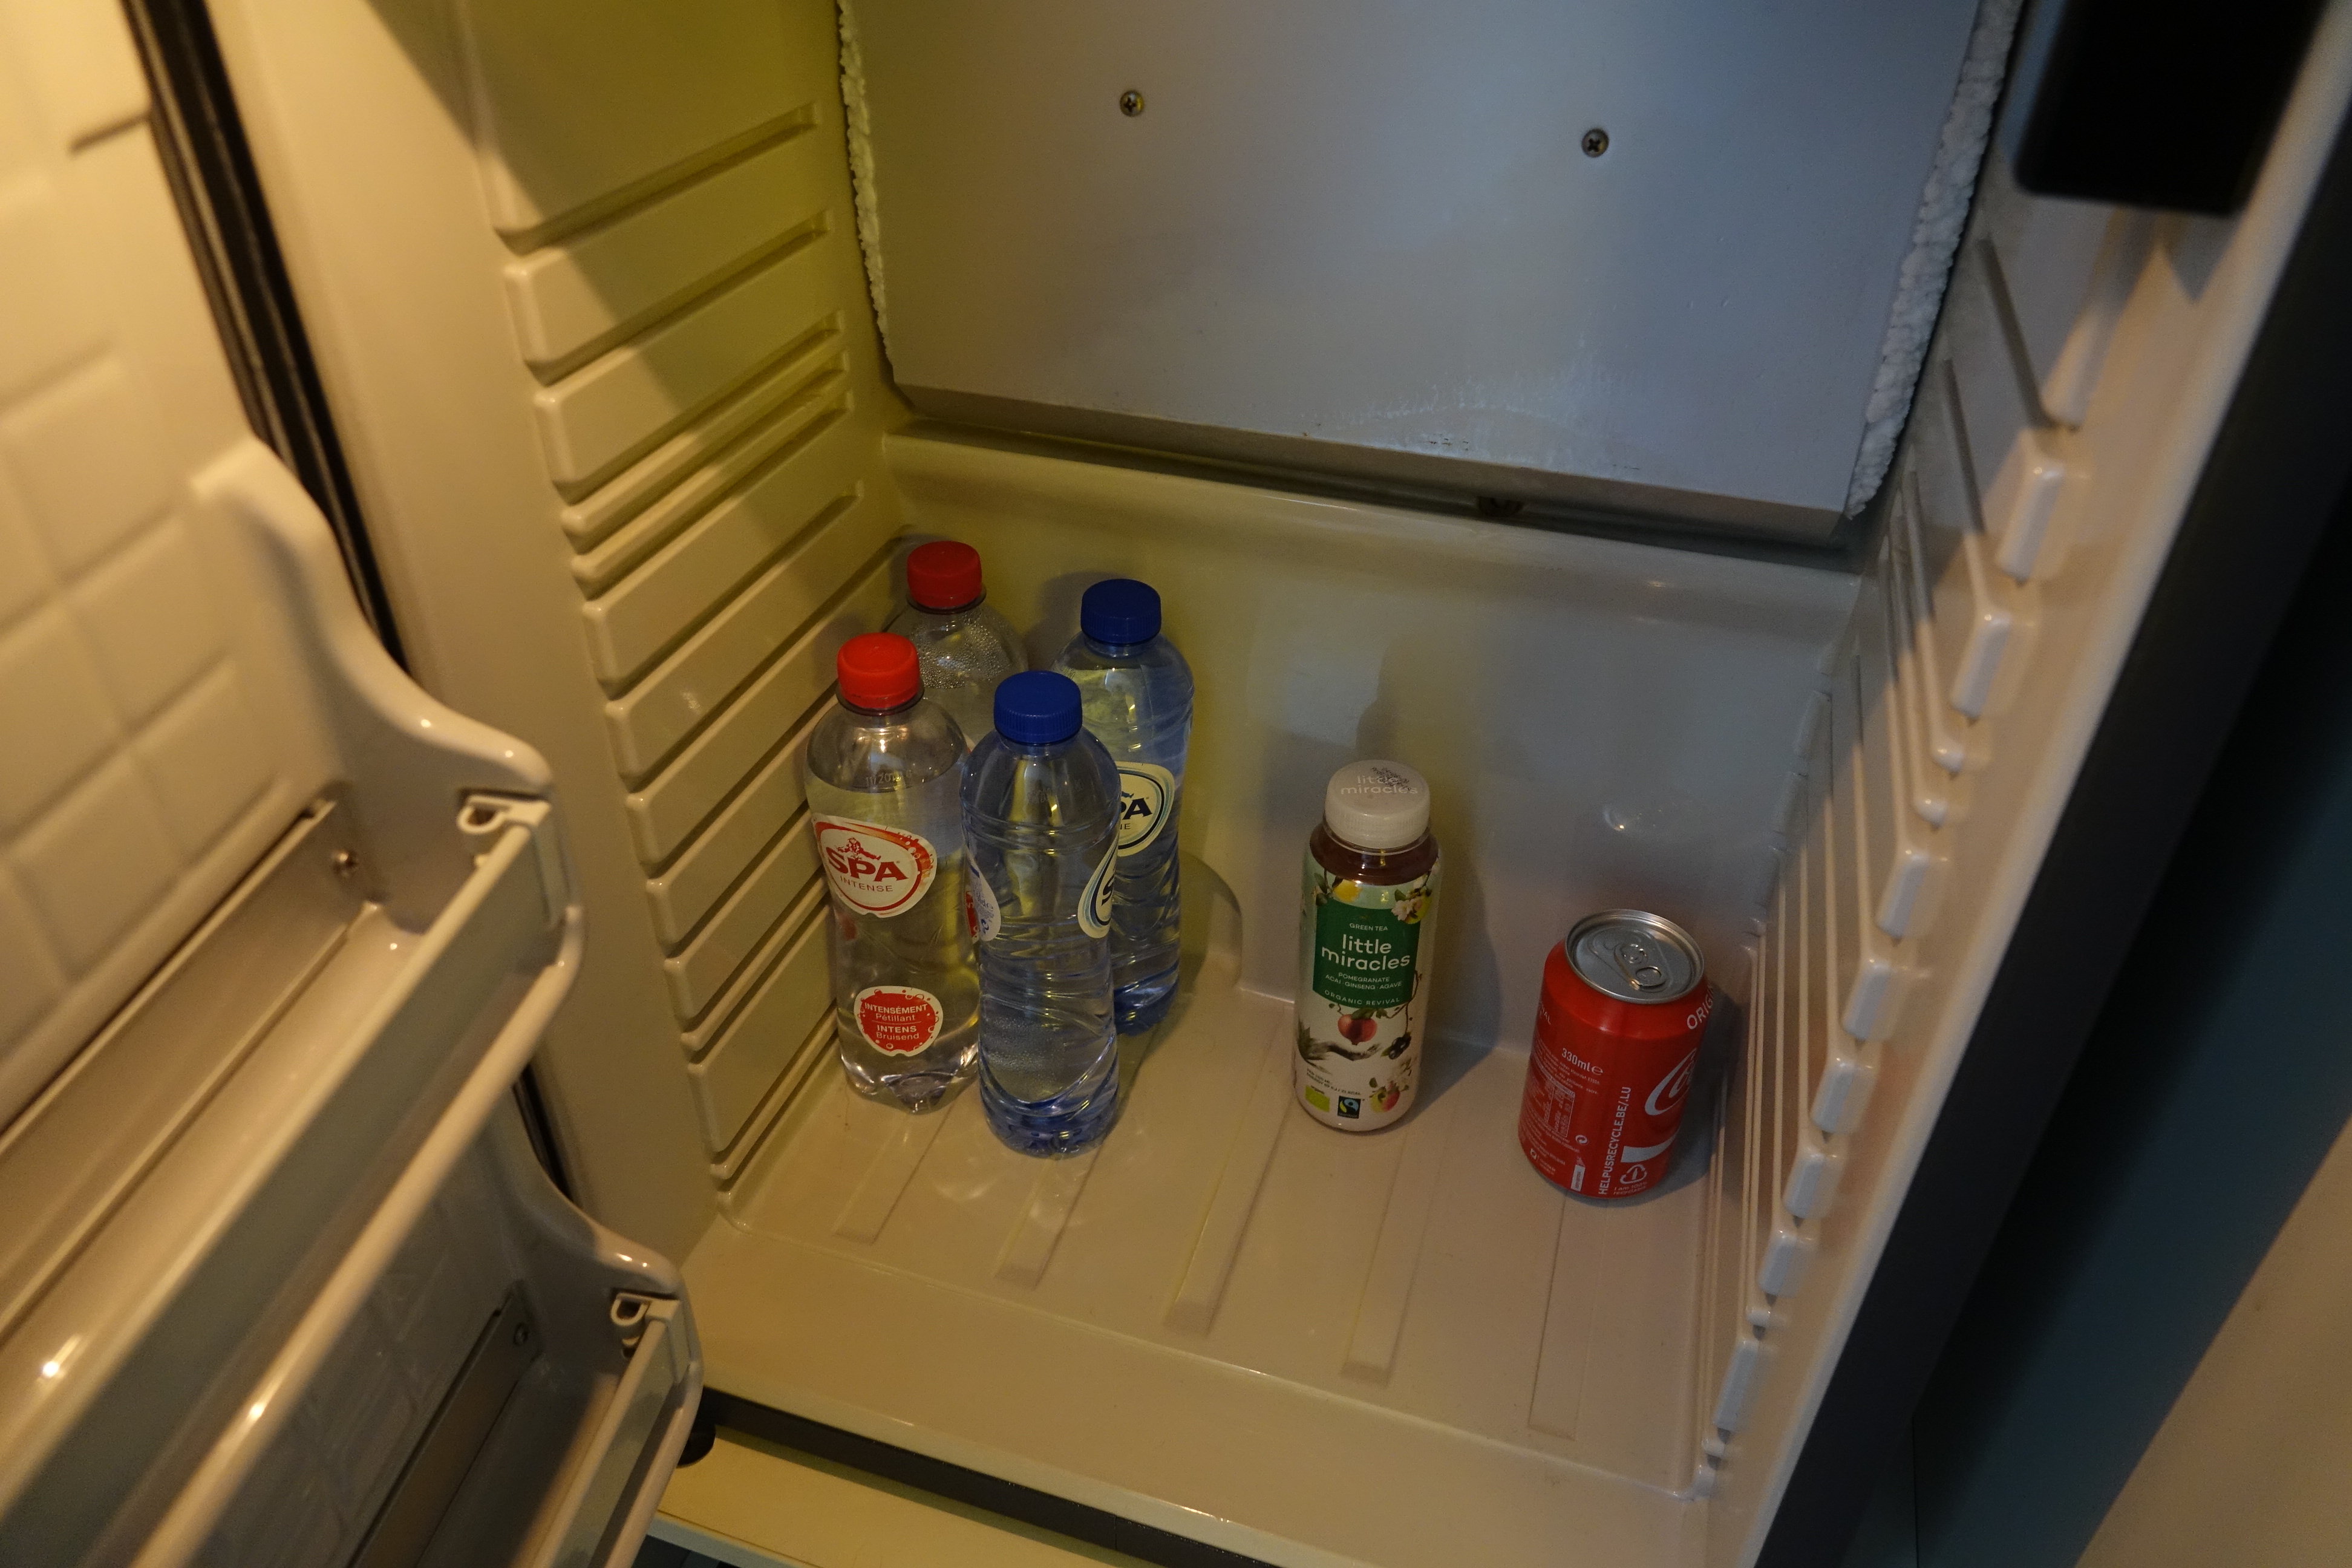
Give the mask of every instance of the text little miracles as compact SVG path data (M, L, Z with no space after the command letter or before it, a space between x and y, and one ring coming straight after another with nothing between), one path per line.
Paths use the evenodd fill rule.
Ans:
M1414 954L1397 954L1387 938L1368 938L1342 932L1339 950L1325 944L1319 947L1319 955L1326 963L1345 969L1369 973L1411 967L1414 961Z

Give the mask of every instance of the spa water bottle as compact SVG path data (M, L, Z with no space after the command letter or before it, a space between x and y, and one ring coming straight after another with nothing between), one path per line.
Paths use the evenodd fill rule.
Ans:
M919 1111L939 1108L974 1072L979 989L965 899L966 860L960 797L967 747L954 719L922 695L916 648L903 637L876 632L849 639L836 658L839 699L813 729L805 758L804 787L814 840L831 901L829 939L838 1050L850 1084L858 1093Z
M1011 676L996 689L993 730L971 752L961 796L980 973L980 1089L989 1124L1001 1140L1020 1152L1051 1155L1086 1148L1108 1131L1118 1110L1118 1045L1112 1017L1109 920L1120 776L1103 747L1082 729L1078 689L1065 676L1037 670Z
M992 729L993 691L1003 677L1027 668L1023 641L1003 616L987 603L981 558L974 547L958 541L941 540L924 544L912 551L906 564L908 605L893 618L887 629L908 637L919 651L925 697L946 709L961 728L968 746L975 744Z
M1172 1004L1180 968L1180 868L1177 826L1192 715L1193 680L1186 659L1161 633L1160 595L1140 581L1116 579L1095 584L1082 596L1080 635L1067 646L1055 667L1079 684L1087 727L1118 766L1122 792L1118 868L1112 908L1112 974L1118 1029L1123 1034L1147 1030L1160 1021Z

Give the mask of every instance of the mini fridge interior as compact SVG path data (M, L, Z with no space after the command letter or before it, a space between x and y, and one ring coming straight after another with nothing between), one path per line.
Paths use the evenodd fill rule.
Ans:
M373 921L475 962L471 1025L446 1018L371 1113L307 1100L287 1137L345 1145L348 1167L276 1165L272 1292L184 1297L118 1331L99 1390L61 1415L41 1313L106 1283L89 1238L172 1228L157 1173L201 1148L87 1157L0 1331L16 1458L0 1468L0 1526L65 1562L626 1562L703 1387L1286 1568L1757 1562L2318 186L2352 88L2352 7L2325 6L2233 213L2207 216L2028 193L2013 172L2059 8L2011 4L1103 5L800 0L219 0L5 6L16 51L3 213L53 250L23 261L0 395L15 506L64 542L0 591L0 721L57 751L68 683L25 649L55 611L92 650L124 738L0 790L13 999L0 1004L0 1177L40 1195L72 1131L107 1124L100 1067L218 963L225 910L277 900L321 948L244 1027L269 1044L339 984L438 985L352 971ZM1094 1153L1037 1162L997 1145L970 1097L921 1118L856 1100L834 1064L823 896L799 771L843 641L887 619L915 542L976 544L994 603L1050 658L1091 581L1134 574L1158 586L1201 693L1183 806L1185 982L1175 1015L1126 1047L1123 1120ZM1298 856L1333 767L1397 756L1428 775L1447 866L1423 1100L1398 1129L1353 1138L1291 1105ZM1696 934L1724 1006L1671 1177L1634 1203L1589 1204L1531 1171L1514 1137L1542 955L1582 913L1654 909ZM110 916L52 893L63 821L119 766L194 782L131 658L205 572L245 584L206 611L246 672L244 717L184 720L268 773L152 876L122 839L76 872L125 889ZM133 1421L164 1322L308 1404L291 1421L218 1392ZM500 1096L532 1052L532 1103L581 1214L562 1204ZM298 1116L189 1079L173 1128ZM165 497L100 544L50 522L139 485ZM111 355L68 340L75 289L110 300ZM107 596L168 531L198 558ZM514 1549L449 1556L465 1520ZM390 1416L331 1436L357 1389ZM192 1181L238 1181L233 1135ZM98 1452L115 1493L62 1479Z

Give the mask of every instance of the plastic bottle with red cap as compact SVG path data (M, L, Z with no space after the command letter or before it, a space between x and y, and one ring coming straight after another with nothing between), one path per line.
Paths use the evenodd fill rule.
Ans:
M906 637L876 632L851 638L837 656L838 698L811 732L804 763L804 786L814 845L830 897L829 942L838 1050L855 1090L919 1112L940 1108L972 1076L976 1063L979 991L967 899L967 858L961 806L967 740L952 715L925 695L918 650Z
M1005 617L987 603L981 557L972 545L943 539L924 544L912 551L907 562L908 606L893 618L887 629L910 640L919 653L926 695L955 716L969 745L974 745L992 729L993 696L998 684L1007 676L1027 668L1022 640Z

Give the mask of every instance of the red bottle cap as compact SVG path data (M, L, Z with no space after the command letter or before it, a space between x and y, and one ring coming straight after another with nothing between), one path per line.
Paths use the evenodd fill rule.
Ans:
M842 647L835 660L841 699L855 707L879 711L897 708L917 700L922 692L918 649L907 637L888 633L867 633L852 638Z
M938 613L961 608L981 600L984 593L982 563L978 552L968 544L954 541L935 541L917 548L908 558L907 570L909 602L916 607Z

